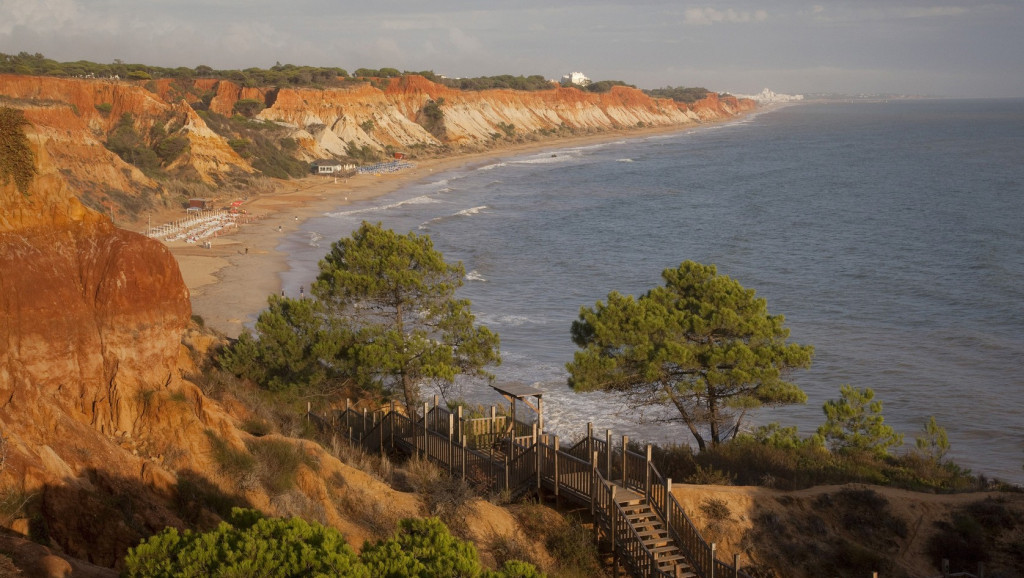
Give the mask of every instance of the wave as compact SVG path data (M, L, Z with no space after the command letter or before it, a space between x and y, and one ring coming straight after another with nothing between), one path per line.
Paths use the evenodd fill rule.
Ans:
M481 171L485 171L492 170L496 168L505 167L507 163L503 162L495 163L479 167L477 170Z
M566 162L578 160L581 155L577 152L573 151L564 151L556 153L549 154L551 155L530 157L509 162L508 164L517 165L526 165L549 164Z
M476 281L485 282L488 280L476 270L472 270L464 276L467 281Z
M323 239L323 235L314 231L309 233L309 246L314 247L320 247L319 241Z
M621 159L617 159L617 162L631 163L634 162L633 159L629 158L619 158Z
M355 215L384 211L408 205L413 205L439 203L440 201L428 195L423 195L409 199L387 204L361 208L348 211L329 212L324 214L324 216L334 218L342 218Z
M458 211L454 216L470 216L478 214L483 210L489 208L485 205L484 205Z

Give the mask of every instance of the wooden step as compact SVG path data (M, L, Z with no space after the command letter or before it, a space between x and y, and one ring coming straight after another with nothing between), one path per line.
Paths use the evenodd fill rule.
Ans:
M675 567L685 570L692 571L693 569L691 565L687 562L681 554L675 556L663 558L656 561L657 565L660 569Z
M682 566L680 566L677 573L674 573L675 568L671 567L659 567L659 570L675 578L695 578L698 576L688 565L685 570Z
M668 532L664 528L657 526L651 526L641 529L637 528L637 534L641 539L646 541L646 539L655 537L663 539L668 539Z

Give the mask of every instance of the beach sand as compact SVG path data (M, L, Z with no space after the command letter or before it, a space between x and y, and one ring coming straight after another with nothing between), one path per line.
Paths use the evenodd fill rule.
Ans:
M413 160L415 167L395 173L382 175L357 175L347 179L317 176L282 182L276 192L255 197L245 202L242 207L248 214L264 216L255 222L238 226L236 231L210 239L211 247L207 248L179 241L165 243L177 260L184 280L190 291L193 315L201 316L206 326L233 338L266 306L268 296L281 291L280 273L288 269L287 255L277 249L284 236L297 230L304 221L351 203L381 196L426 179L435 174L459 168L492 163L498 159L549 150L665 134L677 133L705 125L696 124L679 126L604 132L596 135L553 139L509 146L484 152L460 154L439 158ZM151 216L154 225L183 217L183 211L175 210ZM145 231L146 223L136 224L133 229Z

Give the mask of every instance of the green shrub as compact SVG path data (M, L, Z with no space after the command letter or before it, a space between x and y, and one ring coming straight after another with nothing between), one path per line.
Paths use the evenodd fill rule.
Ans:
M542 576L532 565L519 561L507 561L499 572L483 570L475 546L452 536L442 522L435 518L402 520L397 531L388 539L364 544L361 554L357 556L338 531L315 522L309 523L299 518L283 519L267 518L255 510L234 508L228 521L203 534L169 528L130 549L124 561L122 576L129 578L171 578L201 576L264 576L281 578L327 576L361 577L454 576L489 578L538 578Z
M827 401L823 408L827 420L818 430L818 434L824 439L831 450L842 453L870 453L880 456L887 455L890 447L902 445L903 435L895 432L893 428L884 424L881 401L874 400L874 392L871 388L860 389L847 385L842 385L840 399Z
M280 577L320 575L366 577L371 576L339 532L316 523L308 523L298 518L288 520L265 518L256 511L235 508L229 521L222 523L213 531L203 534L169 528L132 548L126 557L123 575L129 578L219 576L273 576Z
M233 111L247 118L252 118L265 108L265 104L259 100L251 99L241 99L236 101L233 107Z
M104 116L109 115L113 108L112 104L108 102L106 102L95 105L95 109L99 112Z

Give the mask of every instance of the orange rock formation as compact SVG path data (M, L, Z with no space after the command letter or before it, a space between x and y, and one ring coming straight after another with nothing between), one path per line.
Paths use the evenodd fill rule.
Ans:
M166 168L180 169L213 185L229 174L251 174L257 171L197 114L197 103L208 102L208 111L230 117L239 99L257 100L267 105L255 119L277 123L299 146L296 154L303 160L345 156L349 144L381 151L390 146L398 149L424 147L487 148L511 126L517 138L538 138L557 133L590 133L641 126L675 126L728 118L756 107L753 101L712 95L692 105L649 97L639 90L617 85L604 94L586 93L574 88L559 87L533 92L508 90L462 91L451 89L415 75L389 80L383 91L367 83L340 88L252 88L214 79L175 80L167 79L145 82L0 75L0 94L10 105L21 109L43 137L45 147L76 193L105 199L103 191L117 191L134 198L146 191L160 195L163 186L103 147L107 134L129 113L137 133L147 136L155 126L188 140L186 152ZM419 125L425 105L443 100L444 128L443 141Z

